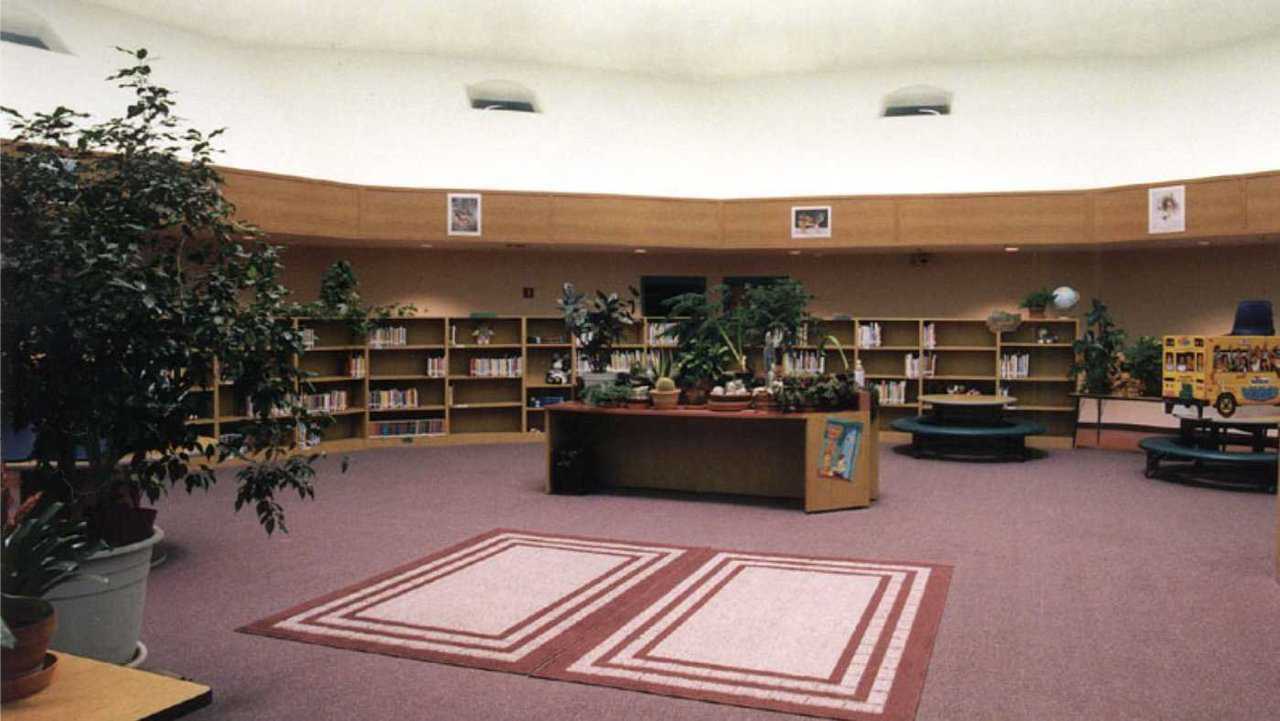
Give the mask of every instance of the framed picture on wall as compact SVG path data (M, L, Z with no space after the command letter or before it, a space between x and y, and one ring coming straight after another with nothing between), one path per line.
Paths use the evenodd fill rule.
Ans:
M831 206L792 206L791 211L791 238L831 238Z
M448 235L453 236L480 236L482 227L482 214L481 195L477 193L448 193L447 211Z
M1185 232L1185 185L1149 188L1149 228L1149 234Z

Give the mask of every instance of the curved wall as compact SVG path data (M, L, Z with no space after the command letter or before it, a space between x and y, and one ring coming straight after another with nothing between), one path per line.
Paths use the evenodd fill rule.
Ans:
M137 18L66 0L24 2L48 21L74 56L0 43L4 104L28 112L65 104L97 113L117 112L125 99L100 80L122 61L112 45L145 46L153 51L157 78L181 92L181 112L203 128L228 126L223 163L233 166L362 184L721 197L1071 189L1267 170L1280 166L1280 85L1269 80L1280 75L1280 36L1234 47L1163 59L1009 63L878 69L829 75L702 83L545 67L513 66L408 55L248 48L167 28ZM897 87L925 82L955 91L954 114L946 118L876 118L881 97ZM479 113L466 107L465 84L495 78L519 81L535 90L544 114Z

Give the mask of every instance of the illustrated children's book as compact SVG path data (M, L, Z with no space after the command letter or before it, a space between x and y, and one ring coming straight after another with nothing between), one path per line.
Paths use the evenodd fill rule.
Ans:
M860 421L843 420L831 418L827 420L823 436L823 443L819 459L818 476L828 478L840 478L851 481L854 479L859 448L864 426Z

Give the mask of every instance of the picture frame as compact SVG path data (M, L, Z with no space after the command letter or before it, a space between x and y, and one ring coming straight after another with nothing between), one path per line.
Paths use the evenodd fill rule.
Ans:
M1148 234L1185 232L1186 208L1185 185L1149 188L1148 197Z
M822 443L816 471L819 478L837 479L852 482L856 475L860 447L863 434L863 426L862 422L835 418L827 418L823 430Z
M482 236L482 196L478 193L448 193L446 210L447 234L451 236Z
M791 238L795 239L816 238L831 238L832 210L830 205L824 206L791 206Z

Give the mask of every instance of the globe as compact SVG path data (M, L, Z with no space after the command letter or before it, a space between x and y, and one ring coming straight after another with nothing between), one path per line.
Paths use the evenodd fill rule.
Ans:
M1063 286L1053 290L1053 301L1055 308L1062 311L1066 311L1075 307L1079 301L1079 293L1073 288L1067 286Z

